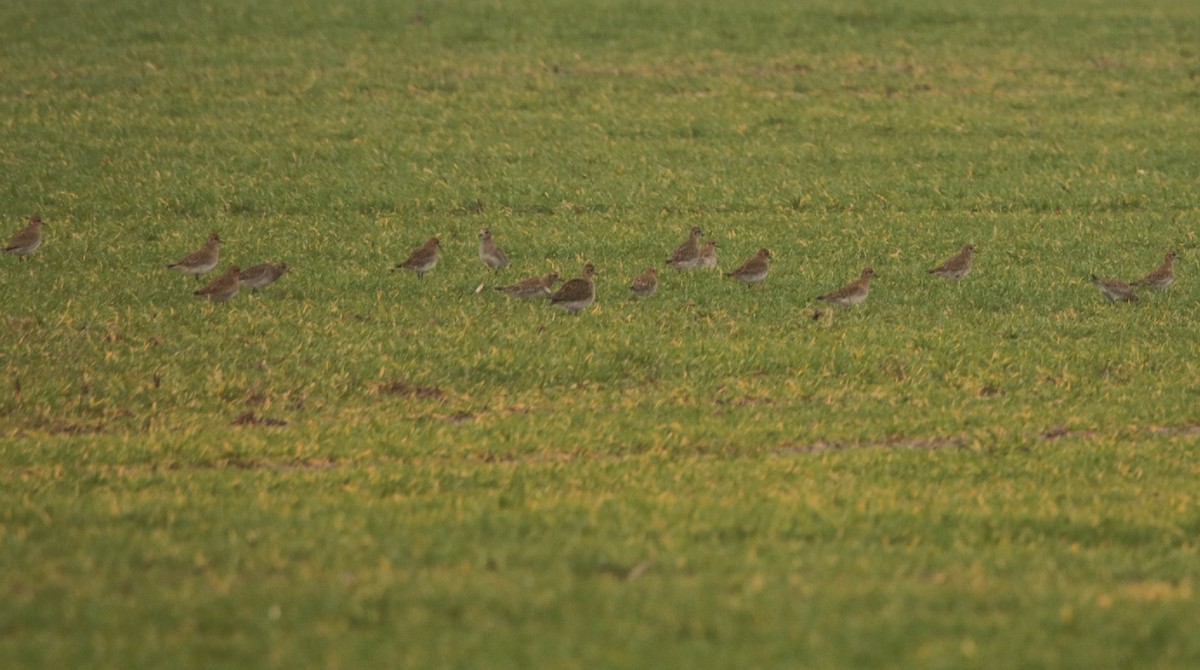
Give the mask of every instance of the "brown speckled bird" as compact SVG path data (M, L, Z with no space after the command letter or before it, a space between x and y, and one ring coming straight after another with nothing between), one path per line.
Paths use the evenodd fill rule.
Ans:
M591 305L595 299L595 290L594 279L597 273L592 263L587 263L584 267L582 277L572 279L564 284L561 288L552 295L550 301L551 305L560 307L571 313L577 313Z
M212 270L219 263L219 246L222 241L218 234L214 232L208 238L204 245L186 256L176 263L168 265L167 267L186 274L192 274L199 281L199 276Z
M861 272L858 278L835 291L818 297L817 299L826 302L839 306L848 307L860 304L867 299L869 291L871 278L876 275L872 268L868 267Z
M676 269L683 270L695 268L699 257L699 239L702 234L701 228L693 226L690 230L688 239L677 247L666 261L666 264Z
M261 263L240 272L239 279L241 285L251 288L252 292L269 285L277 280L291 268L285 263Z
M437 237L431 237L423 244L414 250L405 261L396 265L392 270L408 269L416 272L419 278L423 278L424 274L430 271L436 266L439 259L439 249L440 243Z
M1147 287L1155 289L1166 289L1174 283L1175 278L1173 268L1173 264L1177 257L1177 252L1174 250L1169 250L1165 255L1164 262L1157 268L1142 278L1132 283L1132 286L1139 287Z
M21 257L28 256L34 253L42 243L42 231L43 219L38 215L34 215L29 218L26 226L11 237L3 251Z
M711 269L717 267L717 246L715 240L708 240L700 251L695 266L698 269Z
M732 277L744 283L748 286L762 281L766 278L769 271L769 261L771 254L769 250L761 247L755 255L747 260L738 268L730 272L725 273L725 277Z
M194 292L194 295L208 297L214 302L226 302L235 296L239 291L240 285L239 276L240 272L237 265L232 265L224 274L214 280L205 287Z
M656 293L658 286L658 281L655 268L648 265L633 281L629 287L632 295L639 297L649 297Z
M971 270L972 257L974 250L973 245L967 244L957 254L937 267L927 271L928 274L945 278L956 280L960 280L966 276Z
M1091 283L1093 283L1110 303L1121 302L1139 302L1138 296L1134 293L1129 285L1121 281L1109 279L1102 279L1093 274L1090 278Z
M495 243L490 229L485 228L480 231L480 243L478 253L480 259L491 270L496 271L508 267L509 261L506 255L500 247Z
M511 297L525 299L542 299L550 297L553 285L558 281L560 276L558 272L552 271L543 277L533 277L522 280L511 285L496 287L495 290L502 292Z

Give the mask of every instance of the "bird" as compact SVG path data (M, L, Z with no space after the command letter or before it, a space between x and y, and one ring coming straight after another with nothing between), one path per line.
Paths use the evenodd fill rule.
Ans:
M240 284L239 276L240 272L238 265L232 265L226 272L203 288L194 292L194 295L208 297L214 302L225 302L231 299L239 292Z
M494 241L490 229L485 228L480 231L480 242L478 254L481 261L491 270L496 271L504 268L510 265L506 255L503 251Z
M1100 291L1110 303L1121 302L1138 302L1139 298L1132 290L1128 284L1117 280L1102 279L1093 274L1089 279Z
M927 270L928 274L955 280L961 280L970 272L971 268L972 256L974 252L974 246L969 244L962 247L958 253L937 267Z
M858 278L835 291L818 297L817 299L826 302L839 306L847 307L860 304L868 298L870 279L876 275L872 268L868 267L863 269Z
M550 297L553 285L558 281L560 274L554 270L543 277L531 277L506 286L495 287L495 290L502 292L511 297L526 299L537 299Z
M584 265L582 277L569 280L550 297L550 305L561 307L570 313L577 313L591 305L595 298L595 290L594 279L597 273L593 264L589 263Z
M423 244L414 250L405 261L396 265L392 270L407 269L413 270L420 278L435 267L439 258L439 249L440 243L437 237L431 237Z
M697 226L693 226L690 230L689 237L673 251L670 257L666 260L666 264L676 269L683 270L695 268L699 257L699 239L702 234L701 229Z
M709 269L717 267L717 261L716 242L713 240L708 240L700 251L696 262L695 267L699 269Z
M647 266L633 281L629 288L632 295L639 297L649 297L656 293L658 286L658 281L655 268L651 266Z
M273 283L290 270L286 263L262 263L239 272L239 281L242 286L248 287L255 291Z
M10 239L3 251L20 257L29 256L37 250L42 241L42 230L43 221L40 215L33 215L28 220L26 227L15 233Z
M1135 287L1147 287L1155 289L1165 289L1172 285L1175 279L1173 269L1173 265L1178 253L1174 250L1169 250L1165 255L1164 262L1157 268L1142 278L1130 284Z
M765 248L760 248L756 254L747 260L738 268L730 272L725 273L725 277L733 277L749 286L764 280L769 272L769 260L771 256L770 251Z
M176 263L168 265L167 267L186 274L192 274L198 281L200 275L209 272L219 263L219 245L222 241L216 232L210 234L205 244L201 247L186 256Z

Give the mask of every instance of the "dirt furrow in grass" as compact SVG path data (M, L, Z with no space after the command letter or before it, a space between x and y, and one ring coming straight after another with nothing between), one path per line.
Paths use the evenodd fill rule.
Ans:
M34 477L69 471L127 477L187 471L232 470L286 473L290 472L395 466L467 461L487 465L513 465L560 462L612 461L668 454L642 445L619 449L610 448L603 451L584 449L548 451L528 453L471 450L458 453L399 455L388 457L373 456L369 458L337 457L281 458L231 453L213 459L193 461L173 460L162 463L105 464L101 463L24 467L0 472L0 477ZM669 450L671 458L703 458L714 457L732 459L771 455L809 454L872 449L929 450L969 449L979 441L967 435L949 436L894 437L882 439L851 441L823 440L782 444L766 450L730 445L726 447L696 446L685 450ZM1093 430L1071 430L1063 426L1055 426L1038 433L1028 435L1020 442L1026 446L1042 443L1067 444L1090 440L1097 436ZM1200 436L1200 423L1175 426L1152 426L1134 427L1124 434L1126 438L1142 436Z

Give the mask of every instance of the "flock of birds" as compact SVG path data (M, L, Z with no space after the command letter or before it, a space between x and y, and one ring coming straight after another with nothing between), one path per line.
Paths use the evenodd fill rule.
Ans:
M560 275L556 272L529 278L495 289L512 297L530 300L548 298L551 305L563 308L570 313L578 313L594 303L596 269L592 263L585 263L581 277L571 279L555 290ZM242 286L256 290L275 282L289 270L287 263L263 263L244 270L235 265L194 294L224 303L237 295ZM1109 302L1138 302L1135 287L1165 289L1173 283L1176 251L1170 249L1161 265L1141 279L1130 283L1091 276L1091 281ZM686 240L678 246L664 263L678 271L717 268L716 242L711 239L700 245L701 228L692 227ZM214 269L219 261L220 236L213 232L204 245L167 267L198 278ZM821 301L843 307L858 305L867 299L874 270L867 266L854 280L834 291L817 297ZM34 214L23 229L13 235L4 251L21 257L31 255L41 246L43 219ZM393 270L411 270L421 277L436 267L440 256L440 241L432 236ZM763 282L769 273L771 253L764 247L736 269L723 274L749 286ZM940 265L928 270L928 274L961 281L970 271L975 248L969 244ZM510 266L507 256L494 239L489 229L480 231L479 258L493 272ZM629 292L640 299L654 295L659 287L655 266L647 266L629 285Z
M289 271L287 263L274 263L266 262L242 270L236 265L231 265L226 272L202 288L194 292L195 295L207 297L215 302L225 302L236 296L243 286L255 291L272 283ZM214 232L202 246L175 263L166 266L170 269L195 276L199 280L200 276L213 270L218 265L220 237ZM26 226L12 236L4 251L22 257L31 255L41 246L43 221L39 215L33 215Z
M495 289L512 297L531 300L548 298L550 305L560 307L571 313L578 313L594 303L596 294L595 286L596 268L590 261L584 265L581 277L570 279L555 291L554 286L561 276L555 271L542 276L530 277L510 285L500 286ZM700 246L702 230L694 225L685 241L678 246L664 263L677 270L712 269L717 267L716 242L710 239ZM876 275L870 267L864 269L857 279L837 290L818 297L823 301L842 306L851 306L864 302L869 292L870 279ZM769 273L771 253L767 248L761 248L736 269L723 274L749 286L763 282ZM396 265L394 270L411 270L420 277L436 267L440 254L440 242L437 237L432 237L412 252L406 260ZM479 258L491 271L498 271L510 265L507 255L496 242L490 230L486 228L480 232ZM629 285L631 295L641 298L653 296L658 290L657 269L648 265ZM931 273L960 278L969 271L973 248L969 244L960 254Z
M194 292L195 295L208 297L214 302L225 302L237 295L243 285L255 291L274 282L289 270L287 263L274 263L266 262L241 270L236 264L229 267L226 272L201 289ZM217 233L212 233L204 245L175 263L167 265L167 267L185 274L191 274L197 278L215 268L219 260L219 247L221 240Z

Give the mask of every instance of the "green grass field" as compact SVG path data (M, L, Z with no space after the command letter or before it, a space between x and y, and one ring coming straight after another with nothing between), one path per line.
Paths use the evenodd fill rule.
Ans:
M0 259L0 668L322 667L653 668L1194 668L1200 665L1200 338L1200 133L1200 7L1193 0L892 2L462 0L453 3L11 0L0 7L0 238L38 212L47 220L45 244L33 257ZM625 287L646 264L658 266L694 224L718 241L725 271L764 245L775 253L770 278L750 290L712 272L662 272L658 295L635 302ZM221 267L282 259L294 269L275 285L216 306L191 296L198 282L165 269L215 231L224 239ZM474 288L556 270L571 277L589 260L600 269L597 304L578 317ZM1179 281L1132 304L1109 305L1088 281L1090 273L1133 280L1176 248ZM812 301L871 265L879 275L864 306L834 312ZM388 270L431 234L441 236L443 260L425 279ZM490 226L514 264L494 280L475 256L478 230ZM972 274L959 284L924 274L967 242L979 249Z

